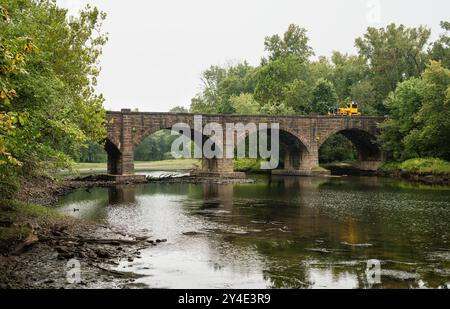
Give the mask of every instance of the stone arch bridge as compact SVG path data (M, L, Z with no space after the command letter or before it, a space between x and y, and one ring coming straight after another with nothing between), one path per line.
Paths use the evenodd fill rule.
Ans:
M280 152L282 156L283 165L281 169L273 171L278 174L297 175L311 175L319 163L319 148L329 137L335 134L342 134L350 140L359 152L358 168L365 170L376 170L383 161L383 155L376 143L376 137L379 133L378 124L383 121L385 117L373 117L359 116L355 117L343 116L278 116L256 115L238 115L222 114L220 115L202 115L203 125L212 122L221 123L225 129L225 123L253 123L257 124L262 123L279 123L280 141ZM108 111L106 116L108 121L107 132L107 138L105 146L108 156L108 174L117 175L124 175L134 173L134 149L148 136L162 129L171 129L175 123L185 123L194 128L194 114L184 113L133 112L128 109L124 109L119 112ZM219 176L233 175L233 168L232 159L225 158L203 159L202 172Z

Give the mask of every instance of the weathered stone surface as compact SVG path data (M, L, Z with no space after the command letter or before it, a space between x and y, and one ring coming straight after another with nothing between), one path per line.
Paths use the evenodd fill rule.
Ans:
M376 143L376 137L378 133L378 124L384 121L384 117L370 117L360 116L356 117L340 116L300 116L236 115L202 115L203 125L210 122L217 122L225 127L225 123L254 123L258 125L262 123L278 123L280 130L280 146L285 152L285 165L284 169L292 174L310 174L312 169L319 164L318 159L319 148L330 136L340 133L350 139L359 151L359 165L363 168L375 169L383 160L383 156ZM135 147L141 143L146 137L162 129L171 129L175 123L187 123L193 130L194 126L194 114L184 113L170 113L132 112L128 109L119 112L107 112L108 123L106 148L108 155L108 173L116 175L131 174L134 169L133 153ZM227 174L233 173L232 159L209 159L203 158L203 169L204 173Z

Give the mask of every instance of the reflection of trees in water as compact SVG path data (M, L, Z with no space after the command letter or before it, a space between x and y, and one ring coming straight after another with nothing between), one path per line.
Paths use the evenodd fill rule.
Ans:
M75 191L67 195L62 197L58 202L58 209L64 213L74 213L77 217L96 221L102 221L106 216L106 211L105 209L108 204L108 199L106 193L108 188L83 188ZM76 213L73 209L77 209Z
M226 250L214 249L219 250L217 257L222 255L230 256L230 247L244 255L249 251L255 250L262 255L264 279L270 282L275 287L307 287L312 283L308 282L310 269L306 261L311 260L311 252L306 252L305 248L314 248L317 244L311 235L321 235L324 226L329 226L329 233L339 235L332 238L342 238L338 236L343 233L343 240L355 239L355 236L348 236L348 231L343 231L336 222L323 217L320 212L320 208L310 205L310 200L317 197L319 184L327 180L315 178L281 177L273 177L271 184L260 182L252 184L226 185L207 184L203 185L203 199L202 208L211 208L227 210L231 212L226 221L227 225L247 232L250 234L237 235L227 231L218 231L218 236L224 242L230 244ZM243 256L235 258L242 261ZM261 232L252 232L260 228ZM336 270L338 276L342 271ZM223 221L223 215L218 218ZM214 216L208 219L214 220Z
M403 192L399 192L384 184L384 180L375 178L344 178L338 179L283 177L273 177L271 183L263 182L252 184L203 186L203 207L229 210L231 214L225 223L250 232L244 235L231 235L223 232L222 240L240 248L245 252L245 248L256 249L264 258L264 276L276 287L304 287L310 285L309 279L311 271L320 272L337 282L341 280L353 281L356 286L366 287L365 268L365 261L372 258L402 261L426 259L426 253L413 243L428 244L434 242L441 243L440 238L433 237L441 228L435 223L443 223L442 216L435 217L430 215L441 213L448 216L449 212L436 207L423 216L415 211L408 211L398 205L388 204L402 198ZM408 193L413 207L421 208L417 199L417 192L412 191ZM427 231L417 228L417 224L406 224L424 219ZM407 286L412 283L392 282L386 279L386 285L399 286ZM310 266L309 261L318 261L320 265L316 267ZM410 265L403 271L413 271ZM223 216L219 216L219 220L224 220ZM251 232L258 229L262 232Z
M228 267L237 272L245 274L260 271L266 280L276 287L307 287L313 285L311 274L318 274L336 282L349 281L360 287L366 287L365 270L365 260L373 258L398 261L426 261L428 252L423 247L442 245L442 236L448 235L446 223L450 222L450 212L446 207L445 196L442 192L400 189L377 178L341 178L335 179L304 177L287 177L273 176L271 182L264 181L248 184L221 185L217 184L151 184L136 188L120 187L107 189L109 204L136 204L136 195L152 195L161 194L186 196L182 206L202 211L195 213L208 222L216 223L217 231L209 233L206 241L211 257L211 267L218 269ZM72 200L91 200L93 196L104 197L105 189L96 189L89 193L80 191L71 196ZM415 286L417 282L399 282L394 279L384 279L384 287ZM415 271L411 265L394 264L387 267L408 272ZM432 286L439 286L443 281L424 273L423 277ZM99 201L93 210L99 217L108 201ZM359 246L366 243L373 244L369 247ZM247 233L239 235L236 231Z

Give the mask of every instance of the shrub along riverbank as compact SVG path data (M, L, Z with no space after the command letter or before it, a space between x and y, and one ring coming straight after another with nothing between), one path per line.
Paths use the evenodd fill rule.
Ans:
M401 162L389 162L384 164L380 169L378 174L381 176L385 176L397 178L403 178L411 180L418 181L425 183L433 184L450 185L450 162L444 160L433 158L414 158Z
M413 158L415 159L410 159L403 162L391 162L384 164L381 168L382 171L393 171L397 170L405 172L411 172L421 174L450 174L450 162L444 160L433 158Z

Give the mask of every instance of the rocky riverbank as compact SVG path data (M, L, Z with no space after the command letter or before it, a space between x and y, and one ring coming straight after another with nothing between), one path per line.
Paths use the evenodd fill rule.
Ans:
M31 234L33 238L32 242L23 243L7 254L0 255L0 288L130 288L137 287L132 283L140 276L131 272L116 270L121 261L132 261L140 258L140 251L166 240L154 240L144 232L138 236L123 234L106 226L99 226L85 221L65 219L65 224L58 220L52 224L50 228L42 227L36 224ZM79 264L79 268L75 269L71 266L74 261ZM79 277L71 277L77 272L79 273Z
M99 287L112 288L133 287L133 282L138 276L132 273L117 270L117 266L122 261L130 262L140 258L140 251L146 248L158 245L166 240L153 238L147 231L140 231L139 235L130 235L111 227L84 220L75 219L63 216L50 208L61 196L81 187L106 186L115 185L110 182L89 182L72 179L57 181L45 178L27 180L14 200L0 202L0 288L95 288ZM67 280L70 269L68 262L74 259L80 263L81 280Z
M99 175L92 175L56 181L48 178L27 179L13 201L4 201L0 203L0 288L127 288L140 287L132 283L140 276L130 272L118 270L118 266L122 261L130 262L140 258L140 250L163 243L166 239L159 239L145 230L141 231L136 235L131 235L111 227L88 221L71 218L59 215L52 207L60 197L80 188L103 187L115 186L117 183ZM185 177L170 177L148 178L143 181L131 179L124 184L131 186L137 186L143 183L154 182L224 183L251 182L251 179L219 179L204 177L183 176ZM80 263L81 281L73 283L67 278L73 271L68 263L74 259Z

